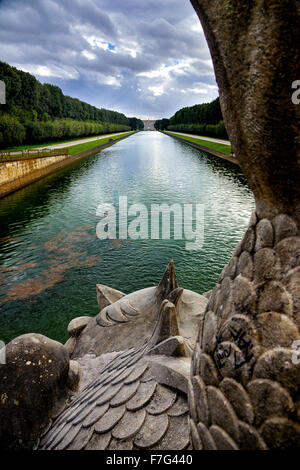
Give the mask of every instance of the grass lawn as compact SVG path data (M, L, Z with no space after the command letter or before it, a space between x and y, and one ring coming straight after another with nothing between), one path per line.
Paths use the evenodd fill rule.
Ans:
M109 139L115 140L132 134L136 131L132 131L125 134L115 136L111 136L98 140L76 145L71 145L70 147L61 149L61 153L65 152L65 151L69 150L69 155L72 156L76 154L104 144L108 143ZM23 157L22 153L16 153L16 154L0 157L0 161L5 161L17 158ZM41 152L40 150L39 155L40 157L47 156L51 156L51 151ZM53 152L59 155L60 149L54 149ZM25 153L24 158L28 157Z
M82 136L77 138L65 140L53 141L48 142L44 143L34 144L28 145L24 145L13 147L8 148L0 150L0 152L4 152L13 151L32 149L39 148L45 148L48 146L57 144L68 143L72 144L72 142L76 142L76 141L84 139L91 138L98 139L96 138L101 137L101 135L98 135L94 136Z
M85 143L76 145L69 147L69 152L70 156L71 156L76 154L90 149L108 143L110 139L114 140L130 135L134 133L134 131L123 134L121 135L123 136L113 136L102 139L95 141Z
M175 136L189 141L190 142L207 147L225 154L230 155L231 151L231 146L226 145L213 142L198 138L195 137L195 138L178 134L171 134L165 131L164 132L164 133L171 136Z

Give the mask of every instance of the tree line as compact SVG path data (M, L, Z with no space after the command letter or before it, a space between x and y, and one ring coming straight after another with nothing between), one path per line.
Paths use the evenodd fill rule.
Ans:
M164 118L156 121L154 125L157 130L164 130L188 132L201 135L228 139L228 135L225 126L220 106L219 97L210 103L206 103L195 105L191 107L184 107L179 110L169 119Z
M18 145L25 143L37 143L61 139L132 130L139 130L143 128L143 122L136 118L129 118L118 112L96 107L75 98L64 95L60 87L49 84L42 84L31 74L17 69L4 62L0 62L0 79L4 81L6 88L6 104L0 106L0 147L6 147Z

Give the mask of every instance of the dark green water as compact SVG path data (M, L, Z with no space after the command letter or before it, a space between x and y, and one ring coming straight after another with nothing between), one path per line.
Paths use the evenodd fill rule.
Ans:
M23 189L0 201L0 339L6 342L18 335L30 332L41 333L63 342L67 339L67 325L72 318L83 315L94 315L98 313L95 289L96 282L106 284L128 293L141 288L157 284L160 279L169 260L174 258L179 285L201 293L213 288L224 265L229 259L247 224L254 202L252 194L238 167L214 157L210 157L196 149L156 132L141 132L99 153ZM128 205L139 202L145 204L150 212L150 205L154 203L197 203L205 205L204 235L206 241L200 251L186 251L185 240L99 240L96 236L96 225L100 219L96 215L96 208L100 203L109 202L117 205L119 196L128 196Z

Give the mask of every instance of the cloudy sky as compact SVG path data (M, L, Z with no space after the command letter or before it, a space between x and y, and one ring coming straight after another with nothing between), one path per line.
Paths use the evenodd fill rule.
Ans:
M211 59L202 28L189 0L96 0L0 0L0 59L35 75L40 81L59 85L65 94L76 97L93 105L123 112L128 116L136 116L142 119L169 117L181 107L210 101L218 95Z

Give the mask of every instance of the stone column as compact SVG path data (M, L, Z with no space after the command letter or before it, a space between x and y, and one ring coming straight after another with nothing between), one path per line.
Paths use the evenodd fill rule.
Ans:
M294 348L300 338L300 238L299 234L300 212L300 106L292 103L292 83L300 77L300 2L284 0L254 0L247 2L235 0L190 0L200 18L210 48L220 92L221 107L232 146L255 196L256 208L243 239L239 244L229 263L224 269L209 301L199 333L198 342L193 358L189 398L193 447L201 449L255 449L300 447L299 400L300 368Z

